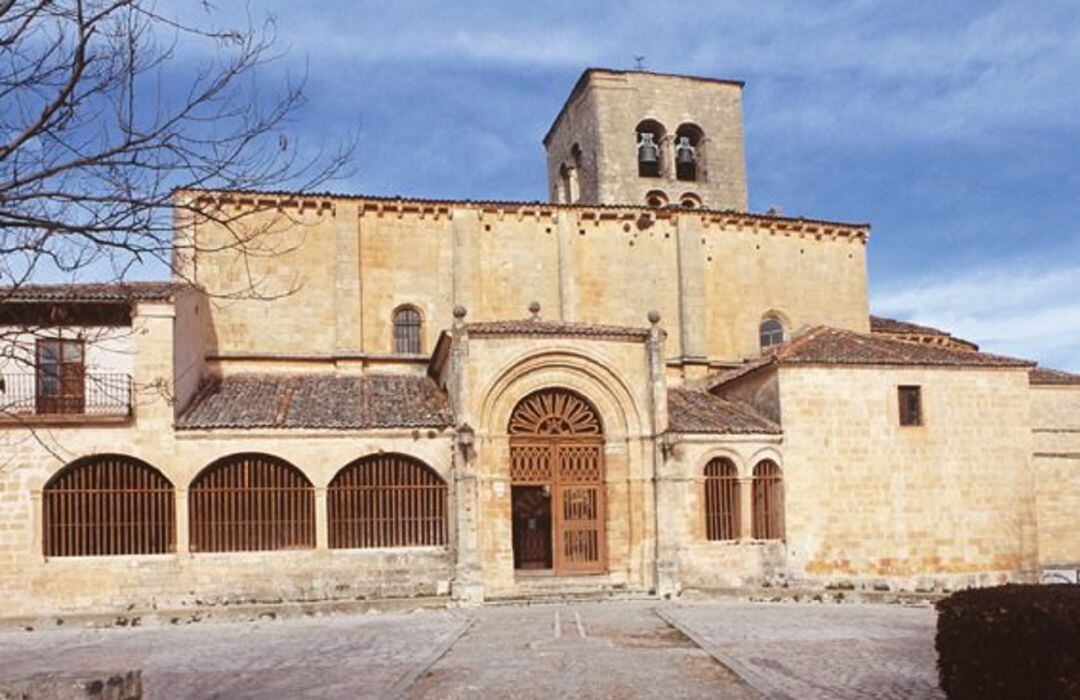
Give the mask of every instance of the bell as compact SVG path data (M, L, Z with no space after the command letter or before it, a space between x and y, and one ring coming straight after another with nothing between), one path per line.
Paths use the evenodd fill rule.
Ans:
M695 155L694 148L690 141L687 137L681 137L676 148L676 161L678 165L692 165L695 161Z
M653 135L648 133L642 133L639 145L639 162L645 164L654 164L658 162L659 158L659 153L657 145L653 141Z

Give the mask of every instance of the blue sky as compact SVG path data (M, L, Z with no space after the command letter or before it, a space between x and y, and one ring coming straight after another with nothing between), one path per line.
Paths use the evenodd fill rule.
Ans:
M1045 364L1080 371L1080 16L1075 0L1012 2L616 2L372 2L252 0L251 11L274 14L283 58L264 74L269 90L284 71L308 74L308 105L294 126L305 148L356 130L360 140L352 170L332 189L373 194L458 198L545 199L546 193L542 137L584 66L631 68L638 54L650 70L743 79L751 210L779 205L787 214L872 223L869 251L872 308L877 312L943 327L992 351L1037 358Z

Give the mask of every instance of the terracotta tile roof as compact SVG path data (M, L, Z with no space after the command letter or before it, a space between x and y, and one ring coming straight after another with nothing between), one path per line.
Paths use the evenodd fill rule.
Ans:
M596 324L523 319L515 320L468 323L466 329L472 335L523 335L589 337L618 337L642 340L648 337L650 330L646 328Z
M444 428L452 425L453 420L447 395L428 377L408 375L377 375L347 376L320 374L289 375L240 374L230 376L205 387L177 421L177 429L248 428L317 428L340 429L391 428Z
M73 302L114 301L140 301L169 300L179 290L185 287L184 284L166 281L148 281L144 282L98 283L25 284L14 287L0 287L0 301L35 302L69 301Z
M951 345L963 349L978 350L978 345L969 341L955 337L946 331L905 321L870 315L870 327L872 333L901 336L911 339L940 344Z
M870 324L871 332L878 333L914 334L949 336L950 334L944 331L938 329L909 322L874 315L870 315Z
M704 392L686 389L669 389L668 394L669 431L677 433L757 434L778 434L782 431L778 425L757 413L748 406Z
M947 346L889 337L885 334L866 334L823 326L817 326L767 352L760 358L741 367L723 372L708 382L710 387L719 386L770 364L791 365L890 365L913 366L986 367L1030 367L1036 363L1026 360Z
M1065 371L1041 367L1035 367L1030 371L1029 376L1030 383L1034 385L1080 385L1080 374L1076 374Z

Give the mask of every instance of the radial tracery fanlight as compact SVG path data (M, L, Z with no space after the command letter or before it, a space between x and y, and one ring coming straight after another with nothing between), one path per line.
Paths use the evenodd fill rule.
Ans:
M523 399L514 410L509 423L509 434L556 435L600 435L602 431L599 419L594 408L585 400L574 394L564 390L553 389L536 392Z

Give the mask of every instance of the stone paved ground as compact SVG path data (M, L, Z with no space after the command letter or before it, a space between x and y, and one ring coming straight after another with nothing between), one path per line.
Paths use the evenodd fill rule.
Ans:
M467 610L334 616L285 620L97 630L67 629L34 632L0 631L0 679L16 678L53 670L65 672L142 669L148 698L526 698L754 698L760 695L708 654L718 656L770 698L940 698L934 668L933 609L870 605L752 604L713 602L670 603L632 602L487 607Z
M572 698L576 700L658 698L673 700L699 698L749 699L759 697L728 670L654 613L655 603L627 602L594 604L491 607L477 611L474 626L404 696L411 699L515 698L545 700Z
M934 644L936 613L932 608L861 604L821 605L786 603L727 604L714 602L699 604L678 604L663 608L663 615L770 698L801 700L814 698L843 699L937 699L945 696L938 688Z
M457 635L468 621L447 611L423 611L404 614L376 614L240 623L199 623L178 627L0 632L0 678L13 678L54 670L66 672L141 669L147 699L258 698L262 700L308 698L363 698L392 696L396 685L408 680L408 675L434 660L430 657Z

